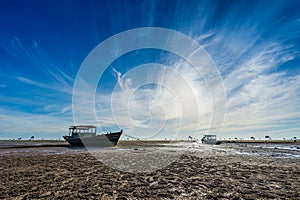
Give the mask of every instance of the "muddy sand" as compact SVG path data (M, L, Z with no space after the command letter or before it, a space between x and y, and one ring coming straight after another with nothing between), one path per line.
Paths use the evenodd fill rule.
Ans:
M168 165L154 171L135 173L119 170L111 167L98 160L87 151L69 150L63 153L44 153L36 152L32 153L24 152L0 154L0 179L0 199L300 199L300 159L263 156L258 156L254 154L226 153L231 147L227 147L215 149L211 147L208 152L188 150L181 154ZM123 155L138 154L139 151L148 151L140 147L123 151ZM174 150L166 152L174 153Z

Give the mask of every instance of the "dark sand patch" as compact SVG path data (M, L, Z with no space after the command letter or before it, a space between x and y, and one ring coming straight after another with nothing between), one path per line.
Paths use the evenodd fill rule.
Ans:
M1 155L1 170L0 199L122 199L300 199L300 169L299 160L295 159L270 158L247 155L201 155L191 152L182 156L171 164L154 172L141 174L134 174L113 169L101 163L87 152L74 151L63 154L24 156L18 154L14 156L6 155Z

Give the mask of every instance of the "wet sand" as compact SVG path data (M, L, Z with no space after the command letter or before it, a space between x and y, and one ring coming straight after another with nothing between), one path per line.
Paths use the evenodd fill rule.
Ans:
M0 187L0 199L300 199L300 160L296 159L264 156L258 156L254 154L238 154L231 151L234 147L210 147L206 152L194 150L187 150L169 165L152 172L134 173L116 170L100 162L88 152L83 150L68 151L59 154L55 153L42 154L38 152L31 153L23 152L8 154L0 154L0 176L1 180ZM133 145L128 154L140 149L142 145ZM248 152L253 151L254 147L238 147Z

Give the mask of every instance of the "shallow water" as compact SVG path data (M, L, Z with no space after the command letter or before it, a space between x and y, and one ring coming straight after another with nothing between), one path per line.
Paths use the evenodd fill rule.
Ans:
M20 146L35 146L50 145L54 145L52 146L58 145L62 145L67 144L66 142L62 141L33 141L35 140L30 141L26 141L10 140L0 140L0 149L7 148L12 148Z
M100 151L104 153L109 152L121 153L125 152L127 153L134 152L147 153L155 151L155 152L159 151L167 153L173 153L182 154L185 152L192 152L203 156L215 154L242 154L256 156L272 157L291 158L300 159L300 144L257 144L230 143L218 145L209 145L196 142L180 142L176 143L167 143L162 146L154 147L128 147L124 148L120 147L114 147L99 149L89 149L90 152ZM32 155L55 154L59 154L76 152L87 151L85 148L55 147L46 147L24 148L7 148L22 145L33 145L54 144L47 142L34 142L6 141L0 141L0 154L4 154L15 155L19 154Z
M260 144L256 143L252 144L247 143L227 143L219 145L209 145L195 142L193 143L184 143L166 144L164 149L172 150L176 150L178 151L183 150L187 150L192 151L197 153L208 154L218 153L219 154L245 154L255 156L275 157L288 158L300 158L300 144L277 144L267 143Z
M234 149L237 153L242 154L246 154L260 156L272 157L291 158L300 158L300 144L289 144L291 143L283 144L274 144L266 143L260 144L256 143L250 144L249 143L245 144L239 144L230 143L221 145L225 148Z

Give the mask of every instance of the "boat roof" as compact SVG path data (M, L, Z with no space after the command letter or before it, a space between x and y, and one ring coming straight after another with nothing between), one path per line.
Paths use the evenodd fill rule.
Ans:
M216 137L216 135L204 135L204 137Z
M96 128L96 126L90 125L80 125L76 126L70 126L69 130L70 129L77 129L86 130L92 128Z

